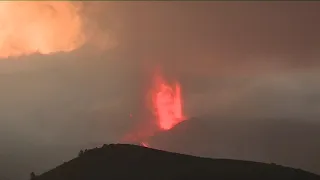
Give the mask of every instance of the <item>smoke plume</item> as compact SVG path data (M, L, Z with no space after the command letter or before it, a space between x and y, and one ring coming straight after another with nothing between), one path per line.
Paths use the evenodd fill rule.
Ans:
M81 47L82 46L91 39L97 40L99 38L91 36L95 33L84 28L89 21L89 19L84 16L83 9L84 4L81 2L71 2L65 1L61 2L43 1L39 2L0 2L0 58L16 57L26 55L30 55L35 53L44 54L50 54L60 52L69 52ZM95 44L106 46L101 41Z

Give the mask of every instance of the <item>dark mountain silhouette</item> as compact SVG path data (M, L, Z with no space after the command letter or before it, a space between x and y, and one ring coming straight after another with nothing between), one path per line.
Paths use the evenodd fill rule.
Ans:
M320 124L316 124L316 121L305 121L262 119L249 120L237 119L237 120L217 118L193 118L176 125L172 130L161 132L156 134L148 140L148 144L153 148L193 155L198 156L255 161L256 162L274 163L306 170L319 174L320 172L320 142L318 138L320 137Z
M243 179L272 180L276 179L285 180L289 179L319 180L320 176L297 169L288 168L273 164L268 164L244 161L221 159L215 159L203 158L180 154L167 152L134 145L120 144L115 145L105 145L100 148L91 149L80 154L80 156L54 169L32 179L35 180L85 180L128 179L175 180L179 179L183 180L188 179Z

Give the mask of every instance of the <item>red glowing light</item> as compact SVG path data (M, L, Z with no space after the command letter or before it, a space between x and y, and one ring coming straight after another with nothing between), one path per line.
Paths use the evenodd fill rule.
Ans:
M154 87L152 90L152 101L154 112L155 115L158 123L159 128L162 130L168 130L172 128L177 124L181 122L185 119L183 115L182 106L181 87L179 83L177 82L172 86L166 82L160 74L156 74L154 77Z
M154 126L153 122L148 122L141 124L131 132L127 134L122 138L121 142L129 142L133 143L138 142L141 146L150 147L147 143L149 137L153 136L157 131L164 131L169 130L179 123L186 119L183 113L183 101L181 93L181 85L177 82L170 84L166 81L157 70L152 80L153 84L147 95L147 104L151 103L151 107L155 117L156 122L156 126ZM129 117L133 119L133 115L130 112Z
M146 142L141 142L141 146L148 147L149 147L148 143Z

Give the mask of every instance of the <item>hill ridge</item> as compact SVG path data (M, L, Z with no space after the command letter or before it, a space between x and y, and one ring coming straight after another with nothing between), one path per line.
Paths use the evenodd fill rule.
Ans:
M136 145L126 144L106 144L101 147L86 150L77 157L35 178L37 180L93 180L116 179L131 179L135 178L144 179L164 179L168 180L179 179L195 179L199 178L204 179L211 179L215 178L222 179L257 179L261 180L268 179L301 179L320 180L320 176L299 169L295 169L278 165L239 160L223 159L214 159L203 157L199 157L144 147Z

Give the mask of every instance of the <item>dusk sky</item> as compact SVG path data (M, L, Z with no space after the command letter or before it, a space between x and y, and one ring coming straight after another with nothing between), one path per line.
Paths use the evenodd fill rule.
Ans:
M22 35L8 44L7 35L0 30L0 144L0 179L17 180L26 179L31 171L41 173L58 165L76 156L80 148L92 146L103 143L115 143L137 126L154 120L145 102L145 97L150 85L151 74L156 66L160 66L165 77L170 81L176 80L181 83L184 102L184 111L187 117L215 117L232 118L240 122L244 119L255 119L259 121L270 119L293 119L300 122L320 125L320 49L320 2L237 2L82 2L80 11L56 11L55 17L69 17L56 29L58 33L47 42L55 42L42 49L36 48L26 49L29 39L23 39ZM75 24L73 12L84 22L80 29L80 24ZM306 170L320 173L319 167L308 165ZM0 23L4 22L7 15L0 12ZM47 50L56 48L58 52L47 54ZM30 54L17 54L20 48ZM40 39L47 37L43 34L37 42L44 45ZM73 7L73 3L63 2L69 7ZM13 44L25 40L25 44ZM320 151L320 143L314 146ZM18 28L24 28L29 25L26 19L26 25ZM208 118L214 123L215 118ZM30 38L35 43L36 38ZM36 2L22 2L31 4ZM37 50L42 54L33 52ZM35 14L31 19L39 15Z

